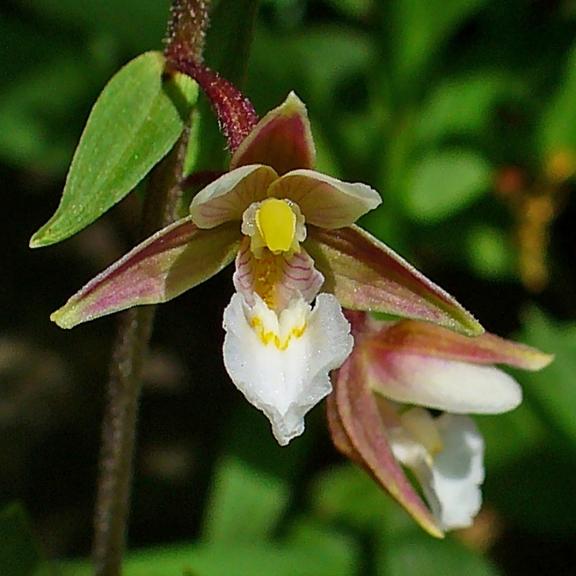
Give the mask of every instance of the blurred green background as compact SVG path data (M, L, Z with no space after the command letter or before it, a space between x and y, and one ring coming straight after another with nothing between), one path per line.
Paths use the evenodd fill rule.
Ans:
M160 309L146 370L130 534L127 576L285 575L289 576L568 575L576 573L576 500L573 495L576 472L576 200L573 192L576 167L576 1L567 0L261 0L244 87L260 114L277 105L294 89L308 105L320 158L319 169L348 180L367 182L382 193L383 204L362 223L455 296L491 330L556 353L556 362L540 374L516 374L526 390L523 407L505 416L476 418L487 440L485 506L474 527L437 542L426 535L361 472L344 462L330 445L321 406L308 417L307 433L287 448L277 447L262 416L247 406L228 380L221 363L221 312L232 292L229 271ZM116 319L104 319L66 333L49 322L48 315L81 285L134 244L139 198L133 193L104 218L62 245L30 252L27 239L56 209L68 165L91 106L107 79L126 61L147 49L161 49L168 9L167 0L5 0L0 9L0 177L3 191L0 300L0 573L4 576L89 573L83 561L49 565L44 558L80 558L89 554L100 429L108 359ZM207 61L232 76L227 40L251 28L251 17L234 17L214 33ZM255 2L237 0L236 11L248 10Z

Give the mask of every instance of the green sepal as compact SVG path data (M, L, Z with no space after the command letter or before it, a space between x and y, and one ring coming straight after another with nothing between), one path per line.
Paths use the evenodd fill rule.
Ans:
M484 330L477 320L451 296L417 270L387 246L357 226L353 225L332 231L310 226L304 246L325 278L323 291L335 294L343 307L348 309L391 314L399 317L430 322L470 336L482 334Z
M135 306L167 302L213 276L233 261L239 247L240 233L237 222L228 223L210 230L200 229L195 226L190 217L186 217L160 230L133 249L94 278L79 291L69 299L65 305L51 315L51 319L62 328L71 328L81 323Z

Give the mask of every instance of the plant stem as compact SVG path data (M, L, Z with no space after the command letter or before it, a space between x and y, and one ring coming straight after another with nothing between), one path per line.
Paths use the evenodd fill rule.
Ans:
M152 329L155 306L146 306L131 309L123 313L120 319L111 362L107 403L103 425L100 471L95 517L93 555L96 576L121 576L129 513L139 401L142 384L142 368ZM187 128L171 153L153 172L143 207L142 222L142 235L145 237L176 219L181 197L180 183L189 132Z

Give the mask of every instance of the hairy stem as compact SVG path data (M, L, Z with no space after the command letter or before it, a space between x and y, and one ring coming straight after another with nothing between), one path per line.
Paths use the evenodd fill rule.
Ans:
M123 313L120 319L111 362L107 404L104 417L99 481L95 517L93 555L96 576L117 576L121 574L129 514L138 411L143 363L151 335L155 306L132 308ZM176 219L181 198L180 184L189 132L187 128L171 154L154 170L144 204L142 218L142 236L145 237Z
M130 309L121 315L111 363L107 407L104 417L99 481L95 517L95 532L93 548L93 557L96 576L120 576L127 535L139 401L142 384L142 368L152 330L154 306ZM187 128L171 154L153 171L143 210L141 236L145 237L177 219L182 197L181 182L189 132ZM167 56L174 51L201 62L205 35L208 24L208 14L209 0L173 0L166 49Z

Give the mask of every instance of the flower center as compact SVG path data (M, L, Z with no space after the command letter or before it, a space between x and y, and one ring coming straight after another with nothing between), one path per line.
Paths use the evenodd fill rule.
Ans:
M258 260L268 255L277 256L285 256L300 252L299 244L306 238L306 230L303 217L298 206L290 200L270 197L260 202L253 202L243 213L241 232L250 238L250 250Z
M296 231L296 216L291 206L284 200L273 198L268 198L262 202L255 215L256 224L262 238L266 246L273 254L277 254L289 251L293 244Z

